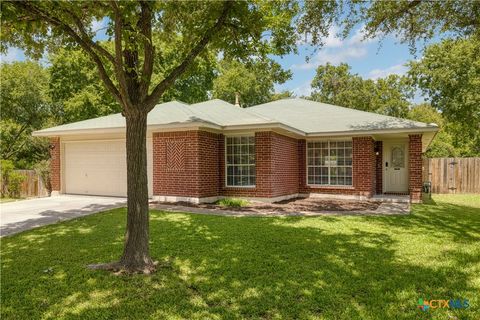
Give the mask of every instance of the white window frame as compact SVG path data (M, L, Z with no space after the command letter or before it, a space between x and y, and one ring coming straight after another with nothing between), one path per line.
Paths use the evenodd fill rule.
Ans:
M229 188L255 188L257 184L249 185L229 185L228 182L228 168L229 166L227 162L227 138L240 137L247 137L251 138L252 136L255 140L255 134L253 133L244 133L242 134L225 135L224 139L224 162L225 166L224 170L225 178L225 186ZM255 181L257 181L256 166L257 159L256 154L256 142L254 139L255 157Z
M308 186L322 188L339 188L344 189L353 188L353 180L354 172L353 163L354 159L353 150L353 139L337 138L339 139L317 140L318 139L312 140L306 140L305 149L305 162L306 168L305 172L306 184ZM328 154L330 158L330 142L352 142L352 165L348 166L345 165L341 167L351 167L352 171L352 184L347 185L347 184L340 185L338 184L330 184L330 168L331 168L330 164L327 166L328 170L328 184L317 184L313 183L313 184L309 183L308 175L309 167L320 167L318 166L309 166L308 161L308 143L313 143L318 142L328 143ZM338 166L333 166L336 167Z

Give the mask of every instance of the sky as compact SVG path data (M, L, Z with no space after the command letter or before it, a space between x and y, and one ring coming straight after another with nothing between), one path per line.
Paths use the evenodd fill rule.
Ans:
M372 39L364 40L362 35L361 28L357 28L345 40L337 36L338 29L334 27L330 31L330 35L325 41L325 46L315 52L310 46L304 43L298 43L298 53L280 57L273 57L283 68L292 72L292 79L281 85L276 85L275 90L279 92L284 90L293 91L296 96L307 96L311 93L310 84L315 74L316 67L321 64L330 63L336 65L347 62L351 67L351 72L356 73L365 78L374 79L392 74L404 75L407 70L405 63L411 60L419 58L421 51L417 52L416 56L412 55L407 44L400 44L394 36L387 36L382 39ZM25 60L25 56L21 50L11 47L6 54L2 54L0 58L2 62L20 61ZM95 21L92 25L92 30L98 30L97 39L105 39L104 28L107 20ZM414 102L420 102L424 100L417 96ZM306 57L310 57L309 63L306 62Z
M292 79L281 85L276 86L276 91L281 91L286 90L293 91L296 96L310 95L310 84L315 74L316 68L320 65L328 63L335 65L342 63L350 64L352 73L356 73L366 79L375 79L387 76L391 74L404 75L408 69L405 65L410 60L418 59L421 51L417 51L416 55L412 55L407 44L400 44L396 38L391 36L387 36L382 39L370 39L364 40L362 35L361 28L356 29L346 39L336 36L337 28L332 28L329 36L325 41L325 45L321 49L314 53L311 47L305 44L299 44L298 54L292 54L282 57L275 57L276 61L281 64L283 68L288 69L292 71ZM309 62L305 61L307 56L310 56Z

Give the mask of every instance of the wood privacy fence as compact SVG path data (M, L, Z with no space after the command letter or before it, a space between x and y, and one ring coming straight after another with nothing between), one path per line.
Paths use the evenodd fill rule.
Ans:
M15 170L15 172L25 176L25 178L21 185L20 194L21 197L41 197L48 196L48 192L42 180L37 173L33 170Z
M431 181L432 185L432 193L480 193L480 158L427 158L423 159L423 181Z

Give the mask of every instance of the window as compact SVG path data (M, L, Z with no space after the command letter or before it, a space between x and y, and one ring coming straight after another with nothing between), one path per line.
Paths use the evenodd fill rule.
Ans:
M307 142L307 180L309 185L329 185L352 186L352 141L323 141L321 142Z
M234 137L226 137L226 186L252 187L255 186L256 181L255 164L255 136L236 136Z

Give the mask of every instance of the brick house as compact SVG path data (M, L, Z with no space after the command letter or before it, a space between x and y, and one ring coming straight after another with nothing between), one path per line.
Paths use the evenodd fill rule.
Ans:
M384 194L406 194L415 202L420 201L422 182L422 154L438 130L437 126L300 99L294 98L280 100L248 108L242 108L217 99L191 105L178 102L170 102L158 105L149 113L147 139L149 194L155 200L171 201L211 202L223 197L242 197L265 201L277 201L297 196L334 195L338 197L362 199ZM35 136L51 137L52 188L57 193L120 196L126 196L125 120L120 114L106 116L36 131Z

